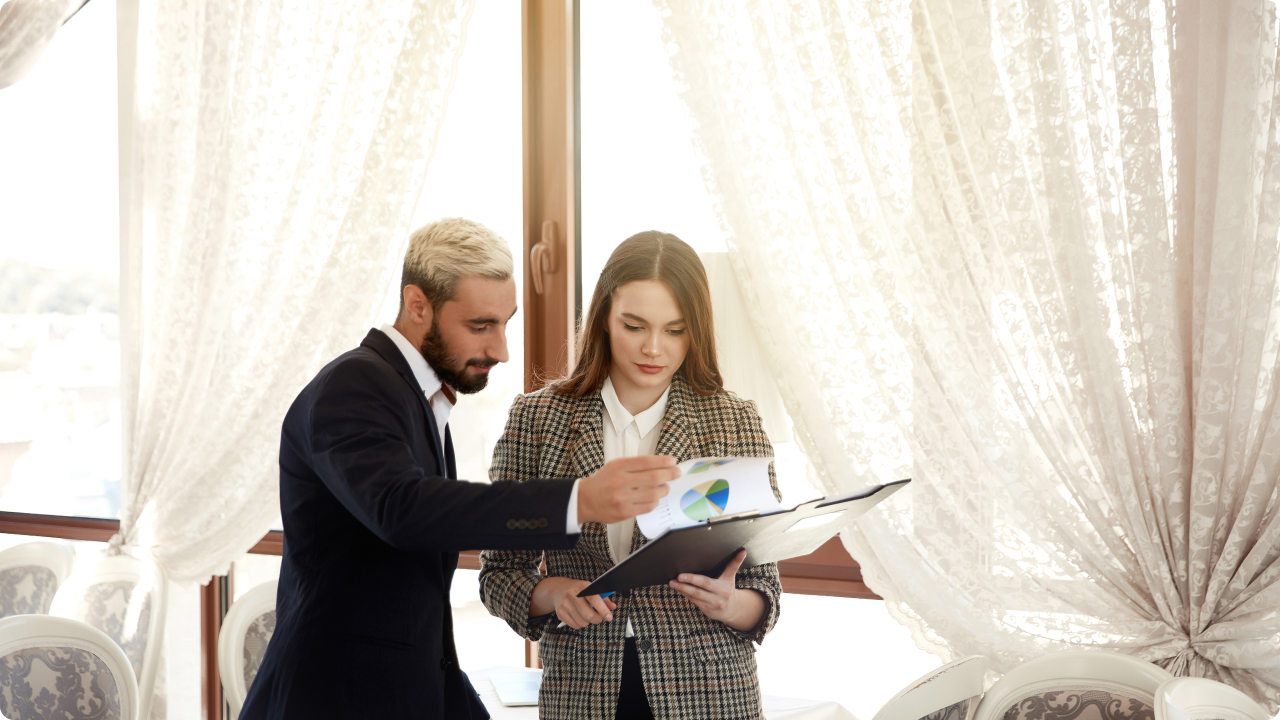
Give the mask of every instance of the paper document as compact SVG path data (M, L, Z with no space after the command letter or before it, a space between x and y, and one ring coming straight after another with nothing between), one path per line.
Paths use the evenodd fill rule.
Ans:
M774 495L769 479L768 469L773 457L720 457L688 460L677 465L682 474L669 485L670 490L654 510L636 518L639 529L648 539L655 539L670 530L688 527L722 516L756 510L764 514L781 508Z

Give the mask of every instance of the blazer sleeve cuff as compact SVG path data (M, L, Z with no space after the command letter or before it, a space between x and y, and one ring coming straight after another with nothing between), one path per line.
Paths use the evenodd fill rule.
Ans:
M539 572L516 568L505 568L491 571L482 570L482 599L491 613L504 619L518 635L532 641L538 641L545 629L545 617L530 617L528 613L534 589L544 577ZM482 563L486 555L492 556L500 554L486 551L482 555Z
M739 575L736 580L736 587L758 591L765 600L766 608L757 626L750 631L740 631L733 628L728 628L745 639L761 644L766 634L771 631L776 623L780 613L779 603L781 591L780 583L775 565L770 564L762 567L768 567L772 572L772 577L761 577L757 575Z

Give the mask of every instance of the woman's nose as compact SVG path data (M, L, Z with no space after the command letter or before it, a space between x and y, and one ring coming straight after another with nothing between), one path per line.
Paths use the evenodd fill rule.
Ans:
M642 352L647 356L651 357L655 357L661 353L659 345L658 337L656 336L650 336L649 338L642 348Z

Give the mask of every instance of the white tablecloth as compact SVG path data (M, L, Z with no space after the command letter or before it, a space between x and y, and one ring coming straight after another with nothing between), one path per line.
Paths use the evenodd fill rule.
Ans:
M762 698L765 720L857 720L854 715L837 702L789 698L766 695ZM490 674L500 672L518 672L539 673L539 670L515 667L492 667L466 673L494 720L536 720L538 715L537 706L507 707L502 705L489 678Z

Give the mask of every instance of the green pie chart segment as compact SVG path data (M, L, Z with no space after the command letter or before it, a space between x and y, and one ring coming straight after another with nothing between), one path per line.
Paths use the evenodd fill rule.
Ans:
M718 479L700 484L689 490L681 497L680 506L685 515L696 521L703 521L725 513L729 496L729 485L727 481L722 479Z

